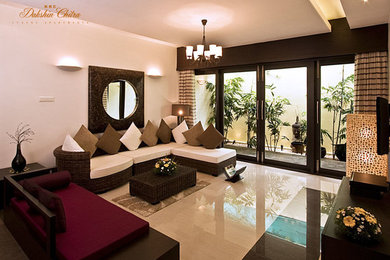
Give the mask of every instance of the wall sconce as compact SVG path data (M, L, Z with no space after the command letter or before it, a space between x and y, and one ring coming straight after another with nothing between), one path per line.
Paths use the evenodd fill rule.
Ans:
M162 77L161 71L159 69L155 68L151 68L147 71L146 75L152 78L158 78Z
M179 124L183 121L184 117L185 116L189 116L190 112L190 105L184 104L172 104L172 115L178 116L178 124Z
M76 71L82 69L82 67L78 61L75 58L71 57L64 57L60 59L56 66L60 69L67 71Z
M376 116L369 114L351 114L347 116L347 141L346 176L351 177L353 172L356 172L383 176L387 176L388 172L388 155L377 155L377 141Z

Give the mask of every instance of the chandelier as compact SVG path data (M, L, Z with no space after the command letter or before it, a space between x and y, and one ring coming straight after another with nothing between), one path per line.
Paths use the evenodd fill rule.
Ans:
M210 62L215 63L219 62L222 56L222 47L214 44L210 44L207 50L206 48L205 31L205 24L206 26L208 20L204 19L202 20L201 20L203 27L203 33L202 44L197 45L195 51L193 46L186 46L186 56L187 60L192 60L196 62Z

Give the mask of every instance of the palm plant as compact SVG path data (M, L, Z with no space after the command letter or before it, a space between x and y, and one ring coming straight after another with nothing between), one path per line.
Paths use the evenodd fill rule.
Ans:
M273 85L266 85L266 89L270 91L271 99L266 99L265 106L265 116L267 123L267 127L270 132L269 140L265 138L268 149L275 152L278 143L280 138L280 132L282 126L291 126L288 122L280 120L280 118L285 112L285 106L290 105L290 101L286 98L282 98L281 96L275 96L274 89L277 88Z
M256 135L252 136L252 133L256 133L257 131L256 107L256 92L252 90L250 92L246 93L240 93L240 105L238 110L237 110L235 119L237 120L241 117L245 117L246 119L245 124L246 122L247 130L247 146L248 148L252 148L256 146Z
M240 108L241 86L244 81L240 76L235 78L226 80L224 87L224 130L225 140L227 137L229 128L231 128L234 120L238 117L236 116ZM215 94L215 85L211 83L207 82L206 89L211 92L210 103L210 107L212 111L215 111L216 100L215 99L216 95ZM210 115L208 120L208 124L215 124L215 113Z
M324 108L328 111L332 113L332 129L330 133L330 139L332 146L332 150L333 160L335 157L335 147L339 144L346 138L346 129L345 125L346 119L346 115L353 112L353 87L354 75L352 74L345 78L344 75L344 64L342 67L342 77L341 81L334 86L322 87L326 94L321 100L324 104Z

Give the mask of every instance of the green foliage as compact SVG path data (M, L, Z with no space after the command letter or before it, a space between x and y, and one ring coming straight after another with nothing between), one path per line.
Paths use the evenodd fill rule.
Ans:
M324 192L322 190L321 195L321 213L324 214L329 215L332 208L332 206L336 196L334 193Z
M234 119L238 120L241 116L246 118L245 124L246 122L247 128L247 147L250 148L255 148L257 144L257 141L256 136L257 135L251 136L252 133L256 134L257 130L256 106L256 92L252 90L251 92L247 93L240 93L240 105L236 113L236 118Z
M214 84L210 82L206 82L206 90L210 92L211 93L210 98L209 106L211 110L211 112L207 121L208 124L215 124L216 115L215 110L216 112L216 91L215 86Z
M242 92L241 86L244 81L241 77L237 77L235 78L226 80L226 82L224 85L224 130L225 138L227 137L228 131L232 126L233 121L237 119L237 115L240 109L240 107Z
M233 122L241 117L245 116L246 120L248 137L248 147L252 147L254 139L250 135L256 132L256 94L254 90L249 93L242 93L242 84L244 81L241 77L237 77L232 79L227 80L224 86L224 130L225 138L227 137L228 131L232 126ZM215 85L207 81L206 88L211 94L209 106L210 106L211 111L215 111L216 105L216 93ZM210 124L215 124L215 116L216 118L215 112L210 114L207 123Z
M322 89L325 93L324 97L321 100L324 105L323 107L328 111L332 113L332 131L327 133L326 136L331 140L333 157L334 159L335 155L335 147L337 144L341 144L342 140L346 139L346 115L352 113L353 113L353 97L354 99L353 90L354 74L344 78L344 65L343 67L342 76L342 80L334 86L330 86L326 87L322 86Z
M267 122L267 127L270 133L269 140L265 138L267 146L270 151L275 151L280 138L280 132L282 126L291 126L288 122L283 121L279 118L285 113L285 106L290 105L290 101L286 98L283 98L279 96L275 96L274 89L277 88L273 85L266 85L266 90L268 90L270 94L271 99L266 99L265 106L265 118Z

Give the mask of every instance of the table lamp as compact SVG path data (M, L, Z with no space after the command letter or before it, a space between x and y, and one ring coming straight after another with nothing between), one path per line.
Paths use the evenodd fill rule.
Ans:
M184 120L184 116L189 116L190 112L190 105L184 104L172 104L172 115L174 115L178 117L178 124L179 124Z

